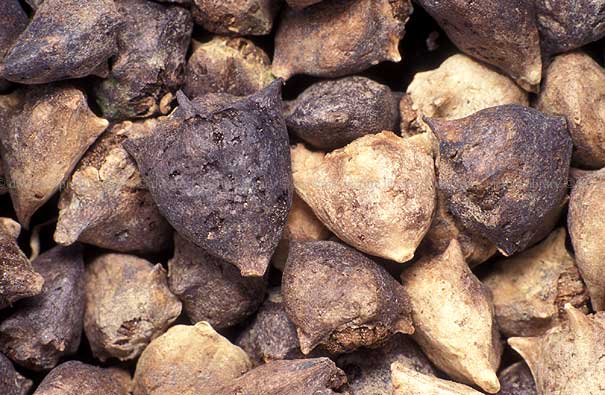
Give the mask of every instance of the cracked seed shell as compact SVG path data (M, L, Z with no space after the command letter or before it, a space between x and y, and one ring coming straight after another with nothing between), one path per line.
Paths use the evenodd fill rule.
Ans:
M193 0L192 12L196 24L200 25L206 30L211 32L220 34L245 35L265 35L271 32L273 25L273 20L279 10L280 2L275 0Z
M68 361L54 368L43 380L33 395L96 395L100 394L109 395L130 395L129 389L131 384L131 379L130 374L125 371L114 368L101 368L83 363L78 361Z

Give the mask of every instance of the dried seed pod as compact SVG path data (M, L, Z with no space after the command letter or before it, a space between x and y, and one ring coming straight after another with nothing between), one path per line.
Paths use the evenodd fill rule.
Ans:
M579 270L587 286L591 299L592 306L596 312L605 310L605 246L602 241L605 236L605 230L602 225L602 214L605 209L605 170L600 170L579 179L573 189L569 205L568 220L568 226Z
M348 388L356 395L365 395L388 394L392 392L391 365L396 362L401 365L432 377L437 373L426 357L420 350L417 345L406 336L398 334L391 337L382 347L375 349L364 349L340 356L336 361L337 365L347 373L349 384Z
M7 53L0 67L0 75L11 81L26 84L41 84L65 79L85 77L92 74L106 76L107 72L107 60L117 52L117 34L120 24L120 17L112 0L88 0L84 3L80 0L45 0L36 11L32 20Z
M328 241L314 241L310 242L292 242L282 281L282 290L286 312L296 326L302 352L307 354L320 343L331 353L347 352L363 346L368 346L378 343L395 333L412 333L414 330L409 316L410 312L405 291L395 279L383 268L352 248L339 243Z
M94 355L103 362L110 358L115 358L125 361L137 358L151 341L165 332L181 313L181 303L169 290L164 269L160 264L154 265L143 259L131 255L108 253L96 257L86 268L86 305L84 319L84 329Z
M498 395L537 395L536 386L530 370L526 363L522 362L517 362L502 371L499 376L499 380L501 384L501 389Z
M78 361L68 361L54 368L44 379L33 395L96 395L100 394L111 395L128 395L131 380L130 376L127 372L117 369L105 369L85 364Z
M61 194L59 202L59 217L54 237L56 242L65 246L78 241L119 252L152 253L165 250L171 245L173 230L161 215L147 188L144 184L135 162L121 145L125 139L151 135L157 123L156 119L139 123L126 122L115 125L102 135L83 157Z
M605 314L601 312L594 315L587 316L570 305L566 305L565 309L568 321L550 330L541 337L511 338L507 341L515 350L521 354L529 366L536 381L537 393L541 395L553 394L562 395L585 394L603 394L603 374L605 367Z
M520 88L508 77L465 55L457 54L448 58L436 69L415 74L414 78L408 87L407 92L411 105L412 115L411 119L403 113L404 124L409 125L406 129L415 129L428 130L427 126L422 120L423 116L451 119L463 118L483 109L504 104L518 104L528 106L528 94Z
M14 183L15 187L9 190L19 222L27 228L32 215L39 208L56 192L69 175L87 149L109 124L106 120L98 117L89 109L85 96L80 90L64 85L45 85L37 87L30 87L16 93L16 106L12 115L7 117L4 127L0 127L0 140L3 163L10 183Z
M4 0L0 5L0 13L1 17L0 30L0 60L3 58L15 40L27 26L29 22L28 16L20 5L19 0ZM7 89L10 83L2 78L2 73L0 70L0 91Z
M537 91L541 78L542 65L539 33L536 25L533 2L521 0L512 0L505 2L498 0L490 0L478 2L470 2L466 0L418 0L419 4L439 23L453 43L462 51L467 54L496 67L508 74L524 89L532 91Z
M548 235L557 221L566 196L568 175L572 146L565 118L548 116L530 108L517 105L504 105L483 110L460 120L425 119L440 141L439 174L439 188L445 195L449 210L469 232L483 236L493 242L506 257L519 252Z
M193 0L193 5L192 10L195 22L210 32L222 34L247 35L265 35L271 32L273 24L273 20L279 9L280 2L276 0L232 0L228 1L220 0Z
M20 299L38 295L43 289L44 281L43 277L35 271L28 259L21 250L18 245L16 240L20 232L20 225L14 221L8 218L0 218L0 309L5 308Z
M342 147L356 139L365 135L379 133L386 130L396 130L399 116L398 111L398 99L388 86L380 84L364 77L354 76L337 80L318 82L307 89L295 100L287 106L285 118L288 130L316 148L330 150Z
M240 376L250 369L252 365L245 352L214 331L207 322L200 322L193 326L178 325L171 328L163 335L153 341L145 350L138 361L134 378L134 386L133 395L208 395L215 394L218 387L228 383Z
M253 321L240 335L235 343L246 351L256 364L264 363L275 360L303 358L303 354L301 353L295 325L289 319L284 308L283 299L279 289L273 289L260 308Z
M192 322L207 321L215 328L220 329L230 327L241 322L256 311L264 298L266 287L265 279L257 277L242 277L238 269L222 259L213 257L192 243L175 234L175 249L174 256L169 262L169 285L171 290L183 303L184 310Z
M399 62L401 58L398 48L398 44L404 33L404 27L412 11L412 6L410 0L329 0L299 11L288 9L284 12L276 34L273 72L276 76L287 79L296 74L305 74L323 77L339 77L357 73L383 61Z
M31 370L46 370L55 367L61 358L75 353L80 343L85 300L84 295L84 267L80 245L75 245L70 247L57 246L41 255L33 261L33 268L43 276L45 283L41 294L17 302L15 311L0 324L0 350L16 363Z
M158 113L167 114L170 109L169 103L172 99L175 92L184 81L185 56L190 42L193 25L191 14L182 7L164 5L145 0L119 0L115 2L124 22L118 36L119 52L112 66L109 78L98 83L95 87L96 99L105 117L114 120L148 117Z
M547 55L573 50L605 36L605 2L601 0L576 0L572 2L565 0L535 0L537 22L541 39L542 49Z
M278 361L273 361L258 367L237 378L216 392L217 395L281 395L285 394L298 395L312 394L335 395L343 393L338 389L347 383L346 375L328 358L307 359Z
M288 135L281 112L281 81L276 81L263 91L232 103L201 97L202 103L191 102L183 95L179 95L180 107L167 122L161 123L153 135L125 142L125 148L135 157L144 179L160 210L179 234L215 256L236 265L244 276L262 276L280 239L291 202L292 189Z
M321 0L285 0L288 6L294 9L301 9L320 2Z
M33 384L32 381L27 379L19 374L14 368L11 361L2 354L0 352L0 392L4 395L28 395Z
M599 110L605 94L605 71L587 54L577 52L561 55L555 58L546 71L541 93L536 105L539 110L544 112L566 116L568 120L569 130L573 140L574 148L572 159L573 165L590 168L601 168L605 166L605 115Z
M398 362L392 364L393 395L481 395L481 393L465 385L424 374L408 367Z
M374 135L367 135L342 148L324 156L307 154L303 145L297 146L292 152L294 182L297 194L309 205L320 220L341 240L366 253L403 263L413 258L414 252L431 225L435 204L434 165L429 141L426 134L403 139L388 131Z
M505 337L519 336L539 336L556 324L565 304L570 303L588 312L587 304L590 300L573 258L565 248L566 232L564 228L559 228L540 244L514 257L501 260L494 265L492 269L482 281L492 292L498 325Z
M269 85L274 79L271 70L270 60L266 53L251 41L241 37L225 37L217 36L205 43L194 43L195 50L187 62L185 84L183 89L187 96L192 97L202 96L208 93L226 93L238 96L250 95L261 90Z
M456 240L452 240L446 251L440 255L423 257L401 273L403 286L409 295L415 329L414 338L431 361L439 368L458 381L480 387L490 393L497 393L500 387L496 374L502 351L498 329L494 316L494 309L489 292L474 275L464 260L460 246Z

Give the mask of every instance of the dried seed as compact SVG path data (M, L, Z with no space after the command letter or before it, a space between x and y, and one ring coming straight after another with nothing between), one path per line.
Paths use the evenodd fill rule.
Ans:
M209 106L203 96L201 104L192 103L183 95L179 95L179 108L167 122L161 122L153 135L125 142L125 148L135 157L144 179L160 210L179 234L215 256L236 265L244 276L262 276L280 239L291 202L292 189L288 137L281 111L281 81L276 81L263 91L231 103L224 99Z
M20 90L15 95L15 106L4 120L4 127L0 127L0 138L2 157L9 182L15 186L9 190L19 222L27 228L32 215L39 208L57 191L70 174L83 154L108 125L107 121L96 116L89 108L85 96L80 90L64 85L43 85Z
M119 51L112 65L109 77L95 86L96 99L107 119L122 120L130 118L148 117L158 113L167 114L169 106L162 106L162 100L167 96L171 97L184 81L185 56L190 42L193 25L191 14L182 7L161 5L147 0L117 0L116 5L123 21L123 25L118 35Z
M445 380L418 372L396 361L392 366L393 395L425 395L429 394L434 395L480 395L481 393L467 386L451 381Z
M276 76L287 79L296 74L305 74L324 77L339 77L360 72L382 61L391 61L398 62L402 59L398 49L399 40L403 37L405 25L413 9L410 0L331 0L297 11L288 8L282 15L282 19L276 34L273 72Z
M285 0L289 7L293 8L294 9L301 9L320 2L321 0Z
M526 363L522 362L517 362L502 371L499 376L499 380L501 384L501 389L498 395L537 395L536 386L530 370Z
M413 258L415 250L430 227L435 206L434 166L429 141L425 134L403 140L389 131L373 135L364 136L343 148L326 155L311 153L300 144L292 150L293 175L296 192L309 205L320 220L341 240L366 253L403 263Z
M566 305L565 310L568 320L560 325L550 330L540 337L511 338L507 341L515 350L521 354L529 366L536 381L537 393L541 395L554 394L561 395L584 394L603 394L603 374L605 367L605 313L599 313L587 316L570 305Z
M214 331L207 322L200 322L193 326L178 325L171 328L163 335L153 341L145 350L138 361L134 378L134 386L133 395L207 395L216 394L217 387L227 384L250 369L252 365L245 352Z
M45 0L36 11L31 22L7 53L0 67L0 75L11 81L27 84L41 84L65 79L85 77L92 74L106 76L107 72L107 60L117 52L117 33L120 23L120 17L112 0L88 0L84 3L80 0Z
M17 244L16 240L20 232L20 225L14 221L8 218L0 218L0 309L7 307L21 299L37 295L42 291L44 283L43 277L35 271L28 259L21 250Z
M500 329L505 336L539 336L556 324L565 304L570 303L588 312L587 305L589 298L573 258L565 248L566 232L564 228L559 228L540 244L512 258L500 260L483 280L484 284L489 287L493 295L496 317Z
M185 85L183 89L187 96L192 97L201 96L210 93L226 93L238 96L250 95L267 87L274 79L271 70L270 60L266 53L251 41L241 37L226 37L216 36L206 43L194 43L195 50L187 62Z
M220 0L193 0L193 5L192 9L195 22L210 32L222 34L249 35L265 35L271 32L273 24L273 20L279 9L280 2L276 0L232 0L228 1Z
M478 2L470 2L466 0L419 0L420 5L437 20L453 43L463 52L498 68L513 78L520 86L529 91L537 91L540 83L542 66L539 32L535 21L534 6L533 2L521 0L512 0L505 2L498 0L490 0Z
M129 374L125 371L117 369L104 369L82 363L78 361L68 361L54 368L45 378L33 395L96 395L100 394L111 395L128 395L131 379Z
M362 349L353 353L341 355L336 361L337 365L347 373L349 384L348 388L356 395L391 394L393 386L391 376L391 364L396 362L402 366L430 376L436 375L436 371L415 343L405 335L396 334L387 341L382 347L374 349Z
M4 57L6 53L10 48L21 32L27 27L29 20L27 15L21 6L18 0L4 0L0 5L0 13L2 22L0 25L0 60ZM0 91L7 89L9 86L9 82L2 78L2 73L0 70Z
M289 394L296 395L311 394L334 395L343 393L337 389L346 384L346 375L328 358L292 360L282 361L273 361L253 369L216 392L217 395L278 395Z
M517 105L505 105L482 110L461 120L446 120L430 118L425 120L440 140L439 175L439 188L445 195L449 210L469 232L486 237L506 256L522 251L550 233L559 217L566 194L572 143L567 130L565 118L548 116L530 108Z
M566 116L568 120L569 129L574 145L572 163L577 166L592 168L601 168L605 166L605 115L599 110L605 94L605 71L589 55L582 53L570 53L556 57L547 69L541 92L536 105L539 110L548 113Z
M213 257L200 248L179 236L175 234L175 249L174 256L169 262L169 285L171 290L183 303L184 310L192 322L207 321L215 328L220 329L230 327L243 321L257 310L265 295L266 285L265 279L256 277L242 277L238 269L222 259Z
M328 241L314 241L312 242L294 242L290 244L290 251L283 276L282 290L286 312L296 326L302 352L307 355L312 349L321 344L331 353L347 352L363 346L368 346L378 343L395 333L410 333L414 331L409 315L410 311L404 289L387 271L354 249L339 243Z
M19 374L14 368L11 361L0 352L0 392L4 395L28 395L33 384L31 380L29 380Z
M75 245L70 247L57 246L41 255L31 263L35 270L43 276L45 283L41 294L17 302L13 313L0 324L0 350L17 364L32 370L46 370L55 367L61 358L75 353L80 343L83 321L85 299L84 294L84 267L80 245Z
M464 260L460 246L456 240L452 240L446 251L440 255L423 257L405 270L402 274L403 287L409 295L415 329L414 338L431 361L439 368L458 381L477 386L490 393L497 393L500 387L496 374L502 351L499 334L494 315L494 309L489 291L473 274Z
M147 253L162 251L168 248L172 241L172 228L161 215L147 188L144 184L135 162L121 145L125 139L151 135L157 123L156 119L139 123L125 122L114 126L104 133L82 158L63 191L59 203L59 217L54 237L56 242L65 246L78 241L120 252Z
M602 224L602 217L605 201L604 197L605 191L605 170L600 170L579 179L573 189L570 200L568 216L568 226L579 270L587 286L591 299L592 305L595 311L605 311L605 246L602 241L605 236L605 230Z
M86 305L84 319L84 329L94 355L103 362L112 357L124 361L136 359L151 341L165 332L181 313L181 304L168 288L165 271L160 264L154 265L143 259L131 255L108 253L96 257L86 268Z
M353 76L331 81L325 81L314 84L303 92L297 99L287 105L285 118L288 130L316 148L330 150L342 147L365 135L379 133L386 130L396 130L399 116L398 111L397 97L388 86L382 85L364 77Z

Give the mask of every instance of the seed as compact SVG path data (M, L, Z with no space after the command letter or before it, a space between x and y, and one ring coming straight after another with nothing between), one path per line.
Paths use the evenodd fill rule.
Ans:
M26 27L29 22L28 16L22 8L18 0L4 0L0 6L0 13L2 16L2 24L0 24L0 60L1 60L17 38ZM7 89L10 86L9 82L1 77L3 71L0 71L0 92Z
M54 368L44 379L33 395L96 395L100 394L109 395L128 395L131 382L130 374L125 371L115 368L105 369L85 364L78 361L68 361Z
M480 395L481 393L467 386L451 381L445 380L429 375L418 372L396 361L392 366L393 395L425 395L429 394L434 395Z
M0 353L0 392L4 395L28 395L33 384L32 381L27 379L19 374L14 368L10 360Z
M285 0L289 7L293 8L294 9L301 9L320 2L321 0Z
M526 363L522 362L517 362L502 371L499 376L499 380L501 384L501 390L498 395L537 395L536 386L530 370Z
M193 5L192 9L195 22L210 32L222 34L247 35L265 35L271 32L273 24L273 20L279 8L279 1L275 0L232 0L228 2L221 0L193 0Z

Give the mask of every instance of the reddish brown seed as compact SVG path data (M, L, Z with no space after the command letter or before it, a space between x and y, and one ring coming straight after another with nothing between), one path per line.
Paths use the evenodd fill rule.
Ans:
M54 368L43 380L33 395L129 395L130 391L131 381L130 374L125 371L113 368L109 369L105 369L85 364L78 361L68 361Z
M273 24L273 19L277 13L280 4L279 0L193 0L193 5L192 9L195 22L203 27L204 29L214 33L240 35L265 35L271 32Z
M288 6L294 9L301 9L318 3L323 0L285 0L288 5Z

